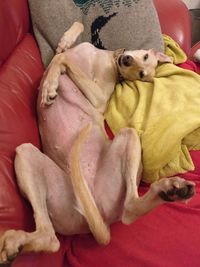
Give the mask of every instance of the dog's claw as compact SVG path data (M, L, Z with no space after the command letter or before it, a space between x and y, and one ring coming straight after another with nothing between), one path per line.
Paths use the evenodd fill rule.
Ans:
M52 96L48 96L48 102L50 102L54 100L55 100L56 96L57 98L57 92L56 94Z
M7 257L7 261L11 263L12 262L13 262L18 255L19 255L23 248L23 246L19 246L18 249L19 250L15 253L11 255L8 255Z

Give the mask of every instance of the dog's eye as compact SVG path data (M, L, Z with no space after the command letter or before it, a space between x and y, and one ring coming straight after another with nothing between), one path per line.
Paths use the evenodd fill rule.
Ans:
M140 79L143 79L145 75L144 72L145 71L140 71L139 74Z
M148 54L149 53L145 54L143 59L144 59L145 62L147 60L149 56Z

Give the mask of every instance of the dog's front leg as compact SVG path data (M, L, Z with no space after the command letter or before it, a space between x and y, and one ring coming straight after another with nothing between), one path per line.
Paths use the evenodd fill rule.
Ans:
M49 105L53 103L54 102L57 95L57 91L59 84L59 78L61 74L65 72L65 67L63 64L65 56L64 54L59 54L55 56L54 57L51 62L44 74L44 76L41 82L40 86L42 91L41 98L41 105Z
M83 24L79 22L74 22L70 28L64 34L58 44L56 51L57 54L64 52L68 49L72 47L81 33L83 32L84 28Z
M41 105L49 105L53 103L57 95L57 91L59 83L60 74L66 72L77 86L96 109L102 112L104 111L107 103L107 95L103 94L103 90L93 81L79 68L77 64L70 59L70 55L66 52L61 54L56 55L51 62L47 70L42 83L41 82L42 90Z
M104 112L108 101L107 96L104 92L103 94L103 89L95 82L91 79L80 69L78 65L73 62L70 58L70 55L68 56L67 52L63 63L66 68L67 73L76 85L89 101L98 111L103 112Z

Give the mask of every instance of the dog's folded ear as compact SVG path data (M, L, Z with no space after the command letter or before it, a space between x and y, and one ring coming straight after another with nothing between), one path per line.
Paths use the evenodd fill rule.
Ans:
M116 50L115 50L113 54L115 60L120 56L118 55L122 55L124 53L126 49L124 48L120 48Z
M161 52L159 52L153 49L150 50L155 54L155 55L159 62L164 63L173 63L173 59L165 54Z

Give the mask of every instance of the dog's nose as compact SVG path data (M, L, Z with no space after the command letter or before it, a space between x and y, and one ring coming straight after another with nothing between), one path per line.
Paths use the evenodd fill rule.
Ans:
M133 57L129 55L124 55L122 58L122 64L128 67L129 65L130 67L133 61Z

